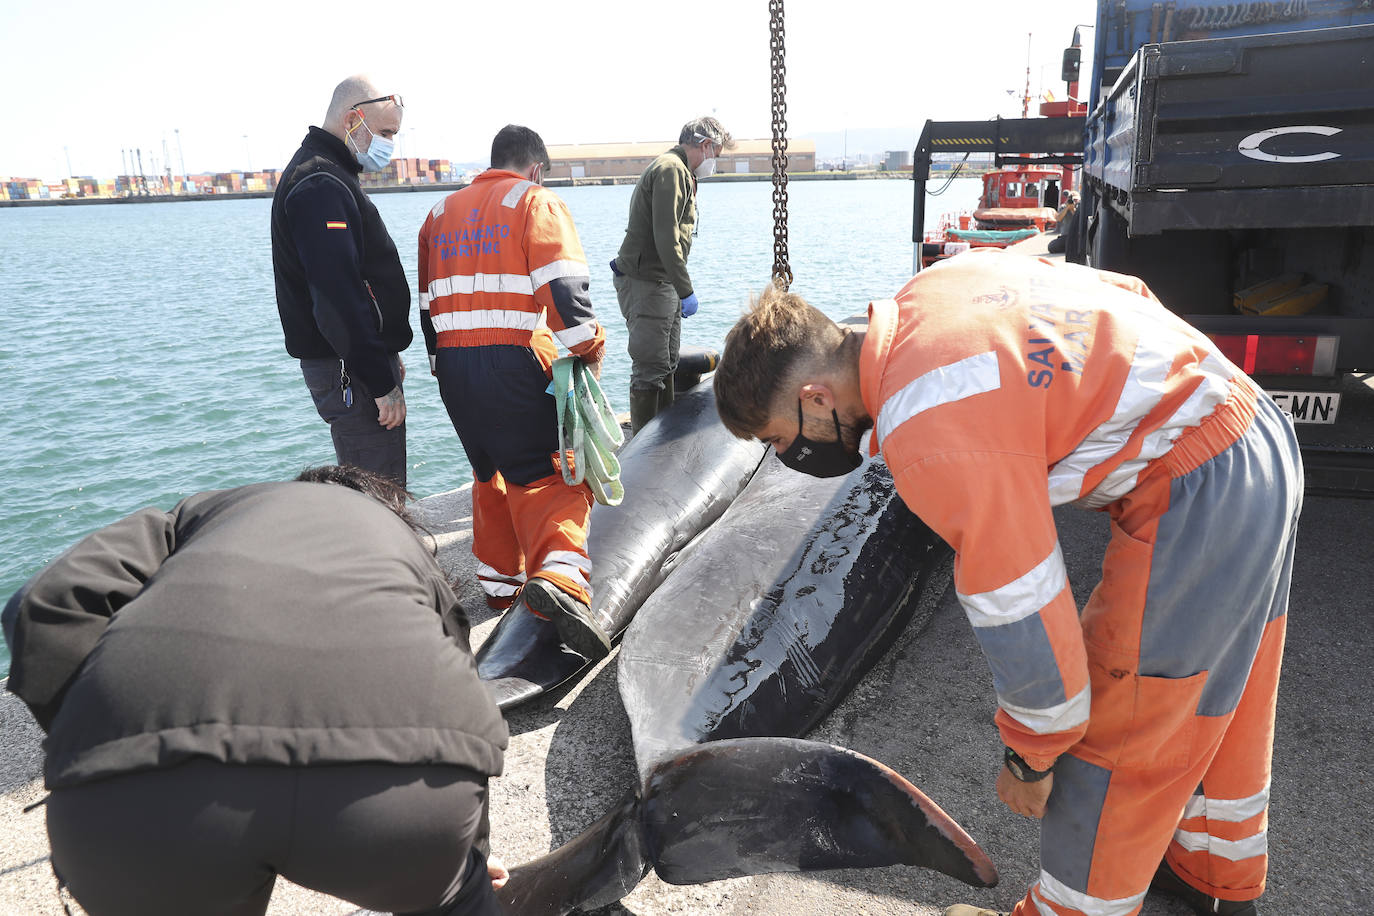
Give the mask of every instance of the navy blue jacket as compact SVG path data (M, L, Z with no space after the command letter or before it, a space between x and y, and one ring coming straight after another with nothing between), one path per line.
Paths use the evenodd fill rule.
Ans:
M374 205L363 192L357 177L361 169L343 141L326 131L311 126L301 146L283 172L272 202L271 235L277 302L288 353L297 358L342 358L350 375L372 398L382 397L400 382L391 369L391 355L407 348L411 341L409 286L394 243Z

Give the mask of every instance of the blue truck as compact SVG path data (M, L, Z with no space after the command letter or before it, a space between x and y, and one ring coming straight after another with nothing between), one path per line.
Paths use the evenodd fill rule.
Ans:
M1090 61L1083 59L1079 31L1063 59L1063 79L1085 88L1086 116L976 122L928 122L916 149L917 217L923 217L923 172L932 151L993 150L999 164L1037 161L1080 165L1078 208L1061 229L1066 259L1140 277L1174 310L1208 335L1295 417L1305 450L1309 488L1374 496L1374 420L1361 418L1374 370L1374 0L1282 0L1223 4L1206 0L1098 0ZM949 143L949 137L971 139L966 147Z

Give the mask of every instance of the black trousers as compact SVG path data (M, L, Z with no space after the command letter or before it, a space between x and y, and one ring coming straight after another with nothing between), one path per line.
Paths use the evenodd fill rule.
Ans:
M384 765L252 766L225 764L206 759L53 790L46 805L53 869L90 916L261 916L266 910L277 875L369 910L409 914L499 916L500 910L485 867L487 777L461 767Z

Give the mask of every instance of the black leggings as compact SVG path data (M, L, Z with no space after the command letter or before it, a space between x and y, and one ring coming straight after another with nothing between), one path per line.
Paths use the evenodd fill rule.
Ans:
M499 916L500 909L485 869L486 777L461 767L384 765L248 766L197 760L174 767L139 772L52 791L46 807L53 868L90 916L259 916L266 911L276 875L371 910L410 914Z

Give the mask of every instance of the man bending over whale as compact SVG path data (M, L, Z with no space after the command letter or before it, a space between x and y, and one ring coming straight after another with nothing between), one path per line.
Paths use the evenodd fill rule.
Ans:
M91 916L255 915L265 913L277 875L372 911L500 916L492 882L504 881L505 869L487 853L487 781L501 771L508 730L476 674L466 617L439 565L404 508L408 494L389 478L351 466L307 470L298 481L259 484L189 496L169 512L148 507L85 538L30 579L3 610L4 633L14 658L7 687L25 701L46 733L44 769L52 868Z
M871 428L870 455L881 451L904 503L957 551L954 585L993 673L999 708L995 720L1006 748L996 792L1014 812L1042 819L1040 878L1014 910L1015 916L1131 916L1150 887L1184 898L1198 912L1253 916L1266 880L1269 771L1293 552L1303 484L1300 454L1289 419L1210 340L1165 309L1138 279L1000 252L962 254L918 275L892 299L870 303L867 332L845 330L797 296L770 290L730 332L714 382L721 419L736 436L770 442L785 465L819 477L844 474L860 465L860 435ZM1051 509L1066 502L1106 512L1112 521L1102 580L1079 615L1067 578ZM946 909L946 916L997 916L963 904Z

